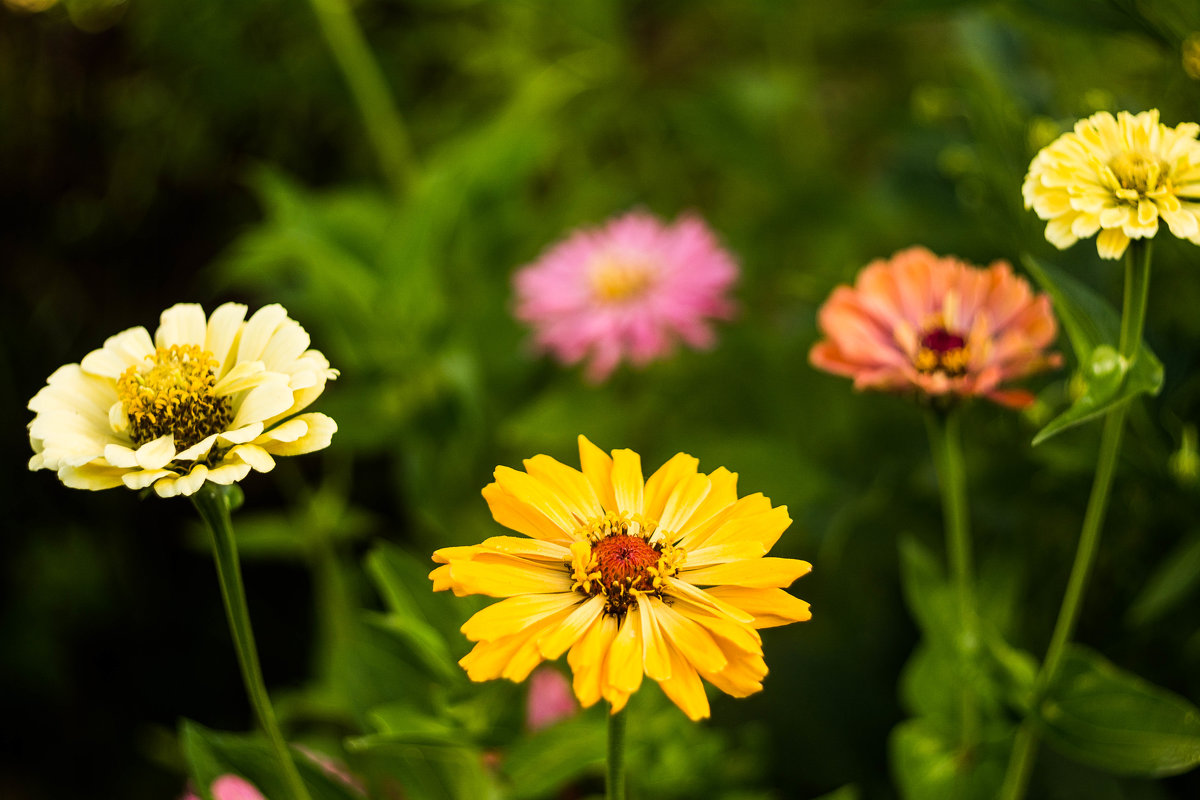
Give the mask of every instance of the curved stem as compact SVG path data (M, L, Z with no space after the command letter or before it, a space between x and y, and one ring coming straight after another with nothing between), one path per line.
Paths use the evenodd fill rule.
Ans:
M310 0L326 40L355 100L383 172L398 197L404 195L406 187L416 175L409 137L381 70L370 49L353 13L344 0Z
M191 499L210 531L218 576L227 617L245 687L260 726L265 731L277 758L284 779L293 800L309 800L309 795L300 777L278 725L262 675L250 620L227 501L221 488L211 483L206 483Z
M927 423L931 447L941 493L948 559L956 592L960 616L958 650L961 678L961 745L965 754L969 754L978 743L979 718L976 699L969 680L969 665L977 645L975 617L973 562L965 476L962 453L960 411L952 410L946 413L928 412Z
M1104 418L1096 471L1068 584L1045 659L1035 680L1033 701L1035 710L1053 682L1067 646L1073 634L1099 545L1099 541L1119 454L1125 419L1129 404L1127 400L1109 410ZM1125 288L1119 346L1119 352L1129 370L1140 351L1148 298L1151 250L1149 240L1134 240L1130 245L1126 259ZM1005 800L1021 800L1025 795L1036 755L1037 735L1031 717L1027 716L1018 732L1009 764L1002 795Z
M607 800L625 800L625 746L626 712L609 713L607 742L608 746L606 796Z

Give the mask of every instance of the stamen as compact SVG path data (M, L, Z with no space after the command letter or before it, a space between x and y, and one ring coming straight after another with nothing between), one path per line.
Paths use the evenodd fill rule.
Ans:
M1158 159L1140 152L1122 152L1108 164L1121 188L1115 193L1123 199L1135 201L1152 193L1158 186L1162 165Z
M966 374L969 363L969 352L963 337L939 326L925 330L920 339L920 346L914 358L914 368L923 373L941 372L951 377L958 377Z
M607 254L595 262L591 268L589 277L593 291L597 299L604 303L619 303L639 296L645 292L652 282L653 271L650 265L639 261L626 260Z
M683 549L673 547L655 534L657 522L644 520L640 516L624 517L610 512L586 526L586 538L577 541L571 546L572 560L569 565L574 582L573 588L589 596L604 595L606 599L605 613L621 617L640 595L651 594L661 597L664 580L676 574L686 555Z
M229 398L215 396L217 360L212 354L195 345L173 345L157 348L154 354L145 357L149 364L136 364L126 369L117 381L118 394L129 422L129 434L139 446L169 433L174 434L175 446L182 450L215 433L225 430L233 419Z

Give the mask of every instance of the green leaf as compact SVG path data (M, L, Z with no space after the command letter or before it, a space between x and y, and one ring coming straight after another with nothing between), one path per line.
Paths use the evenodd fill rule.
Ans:
M1065 755L1111 773L1149 777L1157 777L1181 773L1200 765L1200 710L1185 699L1118 668L1093 651L1073 645L1065 655L1057 678L1036 710L1036 719L1045 739Z
M1153 622L1177 606L1192 593L1200 582L1200 535L1183 542L1164 559L1160 566L1148 580L1138 596L1131 605L1127 614L1128 621L1133 625L1142 626Z
M365 737L352 740L347 744L349 750L356 753L373 771L388 775L403 787L403 796L408 800L499 800L499 789L484 769L483 753L478 748L458 746L423 745L375 740Z
M1132 364L1126 362L1116 349L1120 334L1120 317L1114 309L1090 288L1066 274L1029 256L1022 259L1025 266L1052 299L1057 314L1070 340L1080 369L1078 374L1085 389L1071 406L1037 433L1033 441L1036 445L1065 430L1101 416L1110 409L1143 393L1154 395L1160 391L1163 381L1162 363L1144 342Z
M236 774L251 782L267 797L288 797L289 790L282 778L274 752L265 740L259 736L216 732L189 720L184 720L181 725L180 736L181 748L188 764L190 776L205 796L214 779L226 774ZM312 800L359 800L361 796L340 780L330 775L312 760L293 748L292 757Z
M570 780L588 772L600 774L600 767L605 763L606 741L606 728L604 720L591 715L580 715L571 719L560 722L542 731L517 741L506 753L503 762L503 772L510 782L510 796L518 800L534 800L545 797L551 797Z
M465 731L451 720L431 715L418 708L411 702L401 701L374 709L369 715L370 722L376 728L377 733L352 740L355 749L366 749L386 743L442 744L446 745L465 746L470 744Z
M979 745L972 756L965 756L955 742L948 739L946 733L927 719L905 721L894 729L889 742L892 768L901 796L907 800L994 800L1002 783L1005 767L1004 749L987 743Z

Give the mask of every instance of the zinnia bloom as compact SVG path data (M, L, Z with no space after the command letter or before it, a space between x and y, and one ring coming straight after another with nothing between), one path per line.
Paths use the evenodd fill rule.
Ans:
M264 796L258 791L254 785L236 775L228 774L218 777L211 786L211 794L214 800L265 800ZM180 800L201 800L194 792L189 792Z
M890 260L875 260L860 272L853 287L839 286L818 312L818 325L827 338L814 345L809 360L818 368L853 379L855 388L891 391L915 390L928 397L984 397L1017 409L1033 402L1033 396L1025 391L1001 388L1003 383L1060 364L1060 355L1043 353L1056 337L1056 325L1047 296L1033 294L1027 281L1013 274L1009 265L1001 260L982 270L953 258L940 258L924 248L914 247L895 254Z
M623 359L640 366L669 354L680 340L694 348L710 347L714 339L709 319L730 317L734 308L726 296L738 273L736 264L700 218L686 215L667 226L645 212L631 212L597 229L580 230L548 250L537 261L522 268L515 276L518 318L533 326L535 344L569 365L588 359L587 376L592 381L604 380Z
M164 312L153 340L144 327L131 328L108 339L103 348L55 371L27 407L37 414L28 427L34 454L28 468L54 470L67 487L97 490L124 485L134 490L152 486L160 496L191 495L207 481L226 485L244 478L250 470L271 471L275 456L299 455L326 447L337 428L335 421L320 413L297 414L315 400L337 373L320 352L309 349L309 335L278 305L265 306L247 320L245 305L226 303L207 318L199 304L178 304Z
M785 507L775 507L760 493L738 499L735 474L721 468L707 475L697 472L698 460L680 452L645 481L638 453L615 449L611 457L580 435L581 472L543 454L524 461L526 472L499 466L483 494L497 522L528 537L496 536L474 546L444 548L434 553L433 589L507 598L476 613L461 629L477 646L459 662L472 680L524 680L540 662L567 654L576 695L584 707L606 698L616 714L640 686L644 675L658 681L665 693L693 720L709 716L709 707L701 677L734 697L759 692L767 670L757 629L809 619L809 605L782 590L812 568L802 560L763 557L791 522Z
M1184 123L1172 128L1160 124L1157 109L1134 115L1121 111L1116 118L1104 111L1076 123L1074 131L1061 136L1034 156L1022 188L1025 205L1048 222L1045 238L1061 250L1098 232L1097 249L1103 259L1117 259L1125 252L1131 239L1151 238L1157 234L1161 217L1173 235L1200 245L1200 140L1200 124Z

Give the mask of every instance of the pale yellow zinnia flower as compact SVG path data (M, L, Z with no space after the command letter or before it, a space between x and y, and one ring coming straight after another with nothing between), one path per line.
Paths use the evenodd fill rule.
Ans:
M178 304L163 312L153 340L144 327L131 328L107 339L103 348L55 371L27 407L37 414L28 427L34 454L28 468L54 470L66 486L95 490L122 486L138 490L152 485L159 496L192 495L207 481L226 485L242 479L252 469L263 472L273 469L274 457L306 453L326 447L338 426L323 413L299 413L321 394L327 381L338 376L320 352L309 349L309 335L278 305L265 306L247 320L245 305L226 303L207 318L199 304Z
M761 493L737 498L736 474L720 468L708 475L697 472L698 460L680 452L645 481L638 453L615 449L611 457L580 435L581 472L543 454L524 461L526 472L499 466L483 494L497 522L530 538L497 535L476 546L443 548L433 555L440 565L430 573L434 589L507 598L478 612L461 629L477 646L460 661L472 680L524 680L540 662L568 654L575 694L585 707L606 698L616 714L648 676L693 720L709 716L709 706L701 678L734 697L759 692L767 670L758 629L810 619L809 605L783 590L812 567L802 560L764 557L791 522L785 507L774 507Z
M1098 232L1097 246L1100 257L1113 260L1123 255L1131 239L1151 238L1157 234L1161 217L1173 235L1200 245L1200 124L1185 122L1173 128L1160 124L1158 109L1137 114L1100 112L1076 123L1074 131L1061 136L1040 151L1032 162L1022 188L1026 208L1032 208L1040 218L1047 220L1046 239L1062 250Z

